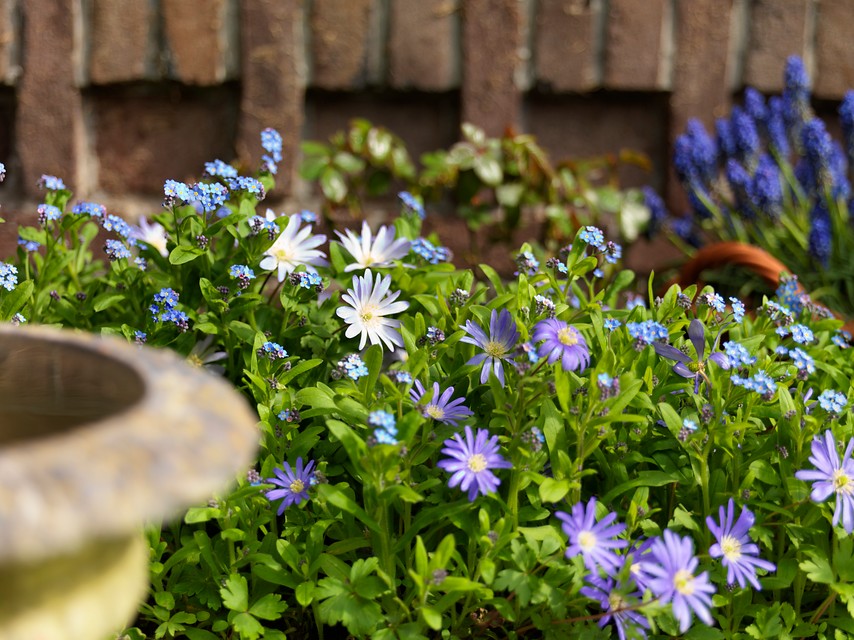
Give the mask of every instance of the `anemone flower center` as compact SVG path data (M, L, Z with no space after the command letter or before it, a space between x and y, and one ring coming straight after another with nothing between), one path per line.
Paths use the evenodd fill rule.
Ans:
M577 334L573 328L569 327L565 327L560 329L557 333L557 338L560 343L566 346L575 346L578 342L578 338Z
M702 374L704 370L704 363L700 362L690 362L687 366L690 371L694 373L698 373Z
M834 487L837 493L850 494L854 493L854 485L850 476L842 469L836 469L833 474L832 479Z
M625 600L621 594L615 592L611 592L608 597L609 605L611 611L616 611L624 609L627 605Z
M203 366L203 362L201 358L196 354L191 353L187 357L187 362L193 366L198 367Z
M739 540L731 536L724 536L720 545L724 556L731 561L737 561L742 555L741 549L742 545Z
M376 322L377 316L376 309L375 305L367 305L363 306L359 314L361 321L367 325L373 324Z
M288 248L282 247L284 248L279 248L274 251L273 254L277 261L282 262L292 262L292 253Z
M488 355L492 357L496 357L500 358L506 354L507 348L503 343L499 342L492 341L488 341L484 346L484 350Z
M578 537L578 543L584 552L588 552L594 549L596 545L597 539L596 535L593 532L585 530L580 533Z
M695 578L691 572L685 569L681 569L673 576L673 583L676 590L681 594L687 596L692 595L695 589L694 582Z
M425 407L425 413L431 418L438 420L442 420L445 416L445 412L442 408L435 404L430 404Z
M305 487L303 481L299 479L295 479L290 483L289 488L292 493L299 493L303 491Z
M487 469L487 463L486 459L482 454L478 453L471 456L467 463L468 469L474 473L479 473Z

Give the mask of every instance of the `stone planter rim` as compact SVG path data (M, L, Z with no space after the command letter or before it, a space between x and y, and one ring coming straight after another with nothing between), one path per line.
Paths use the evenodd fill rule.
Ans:
M0 562L28 562L73 551L90 539L124 537L146 523L177 515L189 506L207 501L213 493L221 490L254 461L259 439L257 417L243 398L226 380L189 364L172 352L130 344L122 339L38 326L0 328L0 358L13 340L24 346L40 344L54 350L83 350L136 372L145 387L138 400L123 410L46 437L0 446Z

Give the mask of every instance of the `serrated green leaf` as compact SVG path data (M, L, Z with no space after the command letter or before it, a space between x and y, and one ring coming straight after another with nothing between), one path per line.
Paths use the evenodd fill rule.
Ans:
M266 620L276 620L280 618L282 613L287 609L287 604L281 601L281 596L278 594L266 594L260 598L250 607L249 612L256 617Z
M242 575L236 574L232 574L227 578L224 586L220 588L220 593L224 606L233 611L243 612L248 610L248 589L246 579Z

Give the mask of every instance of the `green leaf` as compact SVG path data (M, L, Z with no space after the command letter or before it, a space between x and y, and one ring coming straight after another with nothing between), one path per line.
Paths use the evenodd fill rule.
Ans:
M803 561L799 564L799 568L806 573L808 578L813 582L823 584L832 584L834 581L834 574L830 564L826 557L820 552L812 550L807 550L806 554L812 559Z
M548 477L543 480L539 487L539 494L542 502L553 503L559 502L566 496L570 489L570 483L567 479L557 480Z
M354 516L375 533L380 533L380 528L376 521L372 518L353 500L346 495L339 487L327 484L322 484L318 486L318 493L320 497L339 509Z
M184 245L177 245L172 251L169 256L169 262L174 265L179 265L187 263L205 254L205 252L201 249L197 247L192 247Z
M236 574L232 574L226 580L225 586L220 588L220 594L224 604L229 610L243 612L248 610L248 589L246 579L242 575Z
M265 620L275 620L279 619L281 615L287 608L287 604L281 601L281 595L271 593L263 596L254 603L249 610L252 615Z
M426 624L435 631L441 630L442 626L442 615L437 611L430 607L424 606L419 609L419 611Z
M312 359L310 360L303 361L292 367L291 369L281 376L280 381L281 385L286 385L297 376L305 372L314 368L323 363L323 359ZM198 329L198 325L196 325L196 329Z
M474 159L472 167L475 173L480 180L487 185L494 187L502 183L503 175L503 171L501 165L495 158L484 155L474 157Z
M374 390L382 367L382 349L381 345L373 345L368 348L363 357L363 361L369 372L369 374L360 380L360 388L364 397L368 399Z
M241 637L250 640L255 640L263 634L264 628L253 616L248 613L240 613L231 620L231 624Z
M295 589L295 594L297 601L301 606L306 607L310 605L314 596L315 586L313 582L303 582Z
M219 514L219 509L214 507L190 507L185 516L184 520L186 524L190 524L206 522L217 517Z
M323 171L320 178L320 186L325 197L333 203L340 203L345 199L348 190L346 182L341 172L328 165Z
M105 293L96 297L93 301L93 307L94 311L99 312L125 301L125 295L121 293Z
M32 280L23 280L14 290L3 297L2 305L0 303L0 317L4 320L10 320L14 314L20 311L24 306L32 295L34 288L34 284Z
M615 487L602 497L602 503L607 505L613 503L616 498L630 490L642 486L654 487L663 486L672 483L679 482L680 477L677 473L654 470L642 471L634 478Z
M157 605L171 611L175 606L175 600L173 595L169 592L160 591L154 593L154 598Z

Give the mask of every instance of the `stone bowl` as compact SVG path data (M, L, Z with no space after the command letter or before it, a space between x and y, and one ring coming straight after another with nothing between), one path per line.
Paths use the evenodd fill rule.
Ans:
M142 534L143 525L179 515L189 506L205 502L253 463L259 440L257 417L243 398L223 379L190 365L171 352L128 344L121 340L46 327L0 327L0 637L4 640L101 640L131 621L148 585L148 547Z

